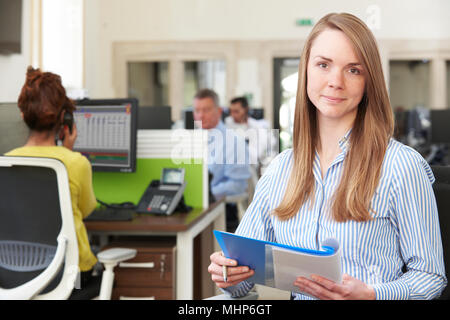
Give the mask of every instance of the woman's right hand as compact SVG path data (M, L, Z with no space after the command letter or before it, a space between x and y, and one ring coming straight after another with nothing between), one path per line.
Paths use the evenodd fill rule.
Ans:
M246 266L237 266L237 260L229 259L224 256L222 252L214 252L210 257L211 263L208 268L208 272L211 274L212 281L214 281L219 288L225 288L236 285L242 281L245 280L254 275L254 270L252 270ZM223 274L223 265L227 266L227 282L224 281Z

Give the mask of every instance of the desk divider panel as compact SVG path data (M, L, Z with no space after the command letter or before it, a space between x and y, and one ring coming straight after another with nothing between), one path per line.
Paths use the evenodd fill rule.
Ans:
M207 152L207 132L200 130L187 130L138 130L137 141L137 155L136 172L131 173L109 172L93 172L93 182L95 195L99 200L109 203L118 203L130 201L137 204L151 180L160 180L162 168L184 168L186 185L184 196L186 204L193 207L208 208L208 183Z

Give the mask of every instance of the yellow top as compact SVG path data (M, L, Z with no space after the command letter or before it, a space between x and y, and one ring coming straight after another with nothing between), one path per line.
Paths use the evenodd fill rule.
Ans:
M92 170L89 161L82 155L78 152L75 152L61 146L25 146L10 151L5 155L14 156L28 156L54 158L63 162L67 170L70 188L73 213L78 245L79 255L79 266L81 271L88 271L96 264L97 260L94 254L92 253L83 219L91 213L96 205L96 200L93 189L92 180Z

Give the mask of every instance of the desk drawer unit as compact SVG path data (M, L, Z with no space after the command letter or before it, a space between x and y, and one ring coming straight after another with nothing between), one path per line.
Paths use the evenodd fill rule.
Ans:
M156 243L126 242L128 243L113 243L107 247L122 247L133 248L137 250L136 258L120 263L114 270L115 275L114 286L112 294L112 299L145 299L170 300L176 298L175 285L176 268L175 257L175 245Z

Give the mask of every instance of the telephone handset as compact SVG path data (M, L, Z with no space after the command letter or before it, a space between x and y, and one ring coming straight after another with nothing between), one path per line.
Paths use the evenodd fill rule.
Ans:
M72 134L72 133L74 118L72 113L66 111L64 114L63 119L62 126L67 125L69 129L70 134Z
M57 145L61 145L65 138L63 129L65 125L67 125L69 130L69 133L72 134L74 119L73 114L65 110L62 123L60 131L56 134L55 143Z
M185 173L184 168L164 168L160 180L153 180L146 189L137 206L136 212L143 213L163 214L168 215L172 214L182 198L186 184L184 180L184 175Z

